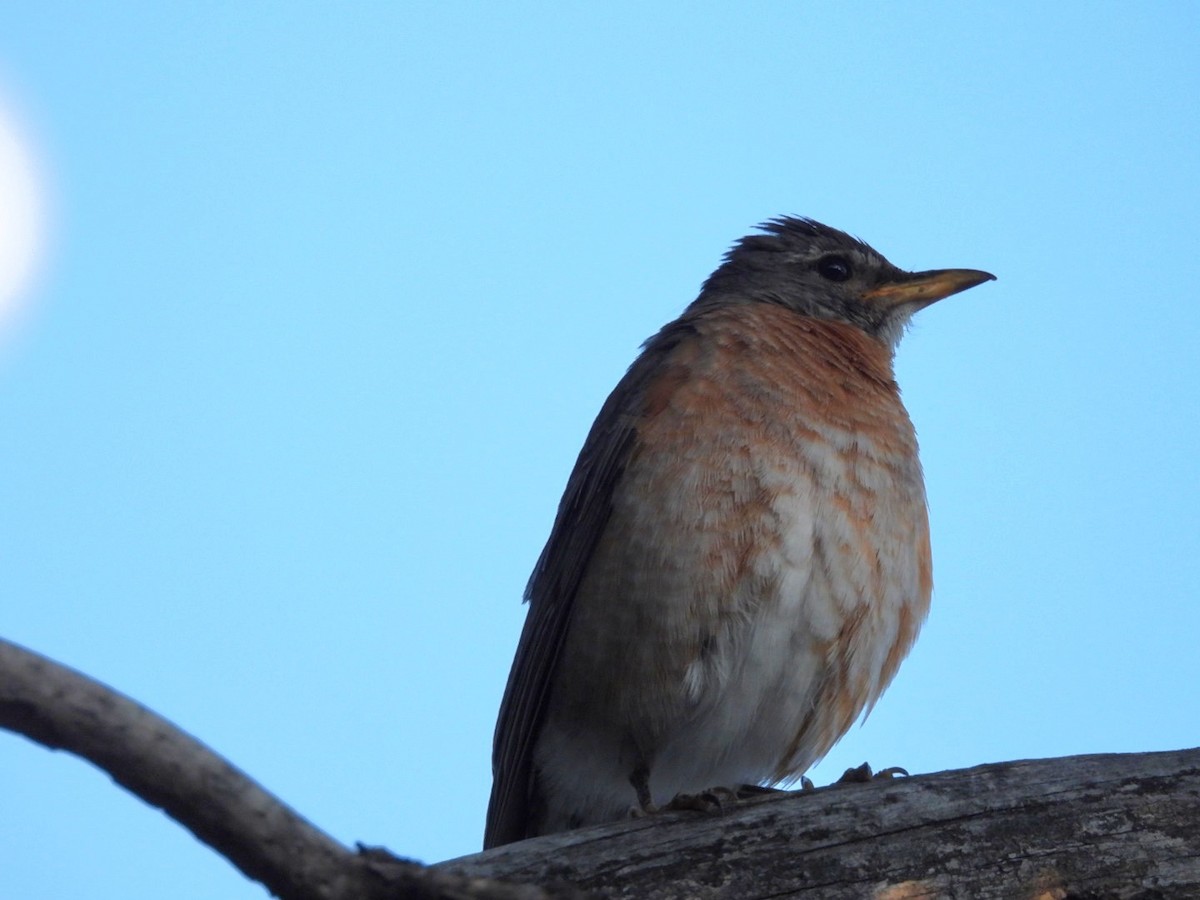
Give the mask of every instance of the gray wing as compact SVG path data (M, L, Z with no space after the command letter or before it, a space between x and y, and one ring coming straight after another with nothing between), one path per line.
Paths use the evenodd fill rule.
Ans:
M557 662L569 624L574 598L610 516L613 491L624 470L636 440L638 423L647 389L662 372L670 351L694 329L686 320L676 320L647 342L643 351L607 399L591 429L570 476L549 537L527 585L525 596L529 609L500 708L493 744L493 783L485 827L484 849L531 837L532 815L538 804L532 757Z

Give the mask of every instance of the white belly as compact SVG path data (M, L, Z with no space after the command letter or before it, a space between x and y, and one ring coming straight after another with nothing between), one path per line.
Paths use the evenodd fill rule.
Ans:
M604 593L581 590L559 677L582 688L551 710L537 748L537 766L565 827L619 817L636 803L629 777L640 755L646 758L654 802L663 804L679 793L796 778L817 761L881 692L913 637L929 596L913 525L927 535L920 478L873 492L872 510L841 509L829 500L838 489L871 474L846 472L838 457L825 460L815 477L808 466L788 466L746 475L755 492L768 489L774 497L747 517L745 498L733 490L689 504L687 490L650 516L640 491L654 489L631 478L627 510L618 504L610 530L613 539L599 550L587 581L608 587ZM666 552L648 553L646 547L686 516L710 525L689 530L693 540ZM745 542L729 541L730 530L747 529ZM582 820L571 810L588 810Z

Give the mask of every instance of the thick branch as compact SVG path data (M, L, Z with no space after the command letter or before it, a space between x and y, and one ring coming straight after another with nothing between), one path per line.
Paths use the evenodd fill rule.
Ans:
M312 825L218 755L156 714L105 686L9 642L0 640L0 725L53 749L62 749L88 759L137 796L164 811L245 873L285 900L373 900L377 898L485 898L527 900L573 895L575 891L554 892L437 872L379 851L353 852Z
M776 795L740 804L718 814L672 813L531 840L441 864L446 870L541 884L565 881L606 898L817 898L821 900L935 898L1062 900L1200 897L1200 753L1199 749L1159 753L1084 756L997 764L896 780Z

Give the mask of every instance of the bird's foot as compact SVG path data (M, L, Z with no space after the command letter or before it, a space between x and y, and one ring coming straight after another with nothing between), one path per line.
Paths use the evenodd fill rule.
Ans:
M719 786L693 793L679 793L666 804L659 806L651 802L640 802L629 809L629 818L640 818L661 811L690 811L706 813L715 813L739 802L758 796L775 793L785 793L780 789L745 784L734 787Z
M740 799L738 789L722 786L708 789L694 793L679 793L662 808L666 810L675 811L720 812L727 804L735 803Z
M764 789L754 786L742 785L735 788L720 786L693 793L679 793L666 804L659 806L652 803L640 803L631 808L630 816L636 818L662 811L691 811L707 813L719 812L729 806L756 794L754 793L742 793L748 789L754 792L764 792L772 789Z
M629 817L634 818L639 818L658 811L658 807L653 803L649 783L649 768L642 763L634 769L629 778L630 784L634 787L638 803L629 810Z
M865 783L878 780L890 780L898 776L909 776L908 771L901 767L889 767L874 773L869 764L865 762L859 766L847 769L834 785Z

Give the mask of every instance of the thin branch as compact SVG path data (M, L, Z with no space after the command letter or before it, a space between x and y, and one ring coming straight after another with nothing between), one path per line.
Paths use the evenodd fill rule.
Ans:
M500 884L485 878L457 876L438 872L379 850L355 852L326 835L209 748L143 706L86 676L12 643L0 639L0 726L24 735L52 749L65 750L89 760L138 797L158 807L231 862L246 875L285 900L369 900L373 898L487 898L491 900L536 900L577 895L576 891L548 892L529 886Z

